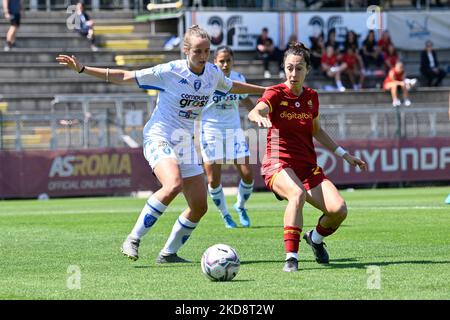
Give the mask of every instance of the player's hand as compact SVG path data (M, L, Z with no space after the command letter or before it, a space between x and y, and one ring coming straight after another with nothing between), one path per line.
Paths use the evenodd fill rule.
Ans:
M9 12L5 12L5 14L4 15L6 20L10 20L11 16Z
M342 157L348 162L348 163L354 167L358 166L361 170L366 171L367 171L367 163L362 160L358 158L347 153Z
M272 127L271 121L266 117L260 115L259 112L255 111L251 111L248 115L248 119L253 122L257 123L259 127L264 127L268 128Z
M77 59L74 55L69 56L67 55L60 55L55 59L60 63L58 64L64 65L73 70L77 72L79 72L82 68L83 66Z

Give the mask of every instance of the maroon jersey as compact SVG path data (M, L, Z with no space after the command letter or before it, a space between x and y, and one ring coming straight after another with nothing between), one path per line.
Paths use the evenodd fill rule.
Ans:
M307 87L303 87L303 91L301 95L297 96L283 83L268 88L258 102L263 102L269 106L270 110L268 116L273 126L268 129L266 152L263 162L263 168L267 169L279 166L279 163L288 165L296 168L308 173L317 166L317 159L313 142L313 119L319 115L319 106L318 95L316 91Z
M329 56L325 53L324 53L321 58L321 64L325 64L331 67L337 64L337 58L336 54L334 54L331 56Z

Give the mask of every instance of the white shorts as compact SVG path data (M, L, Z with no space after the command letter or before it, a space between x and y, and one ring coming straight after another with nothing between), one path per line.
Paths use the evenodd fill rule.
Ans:
M150 166L154 170L159 161L163 159L171 158L176 160L180 169L182 178L186 178L198 175L203 174L203 167L200 165L197 153L192 142L192 146L188 145L173 145L164 140L149 141L144 143L144 155Z
M228 161L246 157L250 155L244 132L241 128L231 129L208 128L204 127L201 136L201 151L203 162L211 162L219 160L223 160Z

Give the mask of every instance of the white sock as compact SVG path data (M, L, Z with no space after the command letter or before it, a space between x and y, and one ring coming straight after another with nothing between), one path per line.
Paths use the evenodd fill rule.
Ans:
M239 185L237 197L237 204L239 208L245 208L245 202L248 200L252 193L254 184L253 180L251 184L245 184L241 178Z
M208 186L208 190L211 197L216 206L219 210L222 216L223 217L227 215L229 215L223 190L222 185L220 185L216 188L212 188L209 184Z
M337 87L339 87L339 88L343 86L341 81L339 80L336 81Z
M174 225L171 233L164 247L161 252L163 254L171 254L176 253L187 240L197 225L199 223L194 223L190 221L181 215L180 215Z
M324 238L324 236L320 235L317 231L316 229L313 229L312 233L311 238L314 243L318 244L322 243L322 242Z
M298 253L293 252L290 252L286 253L286 259L285 259L286 261L291 258L295 258L298 262Z
M156 222L158 218L162 215L164 211L167 207L159 201L152 195L147 201L144 207L141 212L133 229L129 235L136 239L141 239L151 228Z

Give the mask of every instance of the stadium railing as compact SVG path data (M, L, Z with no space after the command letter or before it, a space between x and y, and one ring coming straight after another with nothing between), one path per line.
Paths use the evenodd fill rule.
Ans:
M0 150L49 149L75 149L109 147L137 147L142 145L142 130L145 123L153 111L156 100L154 96L144 95L57 95L52 102L52 110L50 114L30 114L5 112L0 115ZM354 106L350 108L342 105L330 105L321 107L321 123L328 133L337 139L369 139L415 137L450 137L450 132L448 128L448 107L441 104L427 104L426 108L422 105L415 105L408 107L395 108L383 106L377 106L369 108ZM242 109L241 116L244 129L256 127L247 120L247 110ZM137 111L137 121L128 118L135 115L129 111Z
M245 1L231 0L182 0L184 8L207 9L240 9L261 11L278 10L337 10L341 11L362 10L366 8L371 4L376 4L383 8L383 10L395 8L425 9L427 10L434 6L434 1L430 0L381 0L377 2L362 0L288 0L284 1L266 0L249 0ZM132 10L137 13L145 12L148 4L165 4L177 2L176 0L119 0L111 1L91 0L86 3L86 9L95 11L104 10ZM23 2L26 10L35 11L41 10L46 11L65 10L71 5L75 4L78 1L70 0L29 0ZM448 6L449 4L442 0L440 6Z

